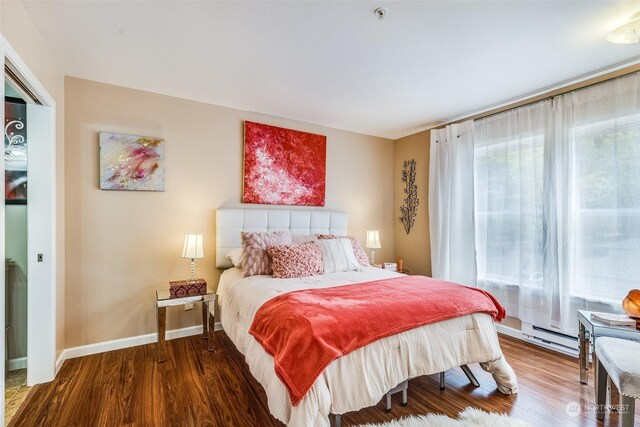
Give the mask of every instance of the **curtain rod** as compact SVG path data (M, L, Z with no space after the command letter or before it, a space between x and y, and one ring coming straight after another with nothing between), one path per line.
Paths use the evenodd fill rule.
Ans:
M410 135L427 130L438 128L467 119L478 119L492 116L514 108L520 107L554 97L571 91L569 90L559 93L553 93L576 84L577 84L625 69L640 64L640 56L636 56L630 60L624 61L568 80L534 91L482 108L431 123L409 134ZM617 75L583 86L588 87L606 81L620 77L623 75ZM639 70L634 70L624 74L630 74Z
M24 91L26 95L30 97L36 104L41 105L43 104L24 83L18 77L11 69L8 65L5 64L5 72L7 77L11 79L20 89Z

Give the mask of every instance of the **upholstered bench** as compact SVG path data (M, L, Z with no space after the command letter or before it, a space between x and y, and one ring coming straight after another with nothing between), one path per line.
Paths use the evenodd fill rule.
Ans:
M597 419L603 420L605 411L607 386L607 380L609 377L621 393L619 410L620 420L620 427L634 427L635 399L640 397L640 342L607 337L599 337L595 343L595 352L598 362L596 366L596 389Z

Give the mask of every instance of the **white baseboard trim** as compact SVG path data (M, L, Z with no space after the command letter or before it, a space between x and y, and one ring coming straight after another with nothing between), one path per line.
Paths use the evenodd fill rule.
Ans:
M506 335L520 340L525 341L525 339L521 330L500 324L495 324L497 332Z
M19 358L10 359L6 362L8 362L8 370L11 371L27 368L27 357L21 357Z
M57 376L58 373L65 359L65 350L63 350L60 354L56 360L55 365L55 372L54 377Z
M65 360L100 353L153 343L157 342L157 333L148 334L97 343L65 349L61 353L56 362L56 375ZM202 334L202 326L194 326L185 328L166 331L166 340L168 340ZM217 321L214 326L215 331L223 330L222 325Z

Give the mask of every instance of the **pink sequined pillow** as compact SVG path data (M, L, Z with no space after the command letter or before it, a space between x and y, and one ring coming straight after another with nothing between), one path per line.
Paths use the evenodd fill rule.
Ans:
M271 262L267 250L268 246L283 244L287 244L291 243L291 237L288 231L278 231L274 232L241 232L243 255L243 269L245 277L256 275L268 275L272 274Z
M351 241L355 257L361 266L366 267L370 266L369 259L364 250L358 241L352 236L327 235L323 234L317 234L318 239L331 239L346 238Z
M270 246L267 250L271 258L271 263L273 271L273 277L278 278L287 278L304 277L323 274L323 265L321 251L320 247L312 242L307 243L287 245L278 245Z

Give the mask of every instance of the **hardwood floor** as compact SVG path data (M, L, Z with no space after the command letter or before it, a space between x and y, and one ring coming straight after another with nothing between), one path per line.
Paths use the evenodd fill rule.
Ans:
M27 397L32 387L27 386L27 373L26 368L17 370L11 371L6 374L5 381L5 425L8 424Z
M25 407L20 410L10 425L15 426L221 426L245 427L283 425L269 414L264 391L251 375L243 357L223 332L215 332L215 352L208 353L200 336L167 341L167 360L162 364L156 363L155 344L114 351L65 361L57 377L53 382L34 387ZM596 422L594 411L588 407L594 403L593 378L588 386L579 385L577 360L501 335L502 349L519 378L519 395L505 396L496 391L493 379L477 365L470 366L481 384L480 388L472 387L460 369L447 372L447 389L439 391L437 375L417 378L410 381L408 407L400 407L400 395L393 395L393 413L385 414L382 400L377 406L343 416L343 427L368 422L380 422L411 414L442 413L454 417L469 405L489 411L508 413L529 422L534 426L617 426L617 414L607 414L604 424ZM566 408L574 401L582 411L578 416L569 415ZM640 404L638 407L635 426L640 426Z

